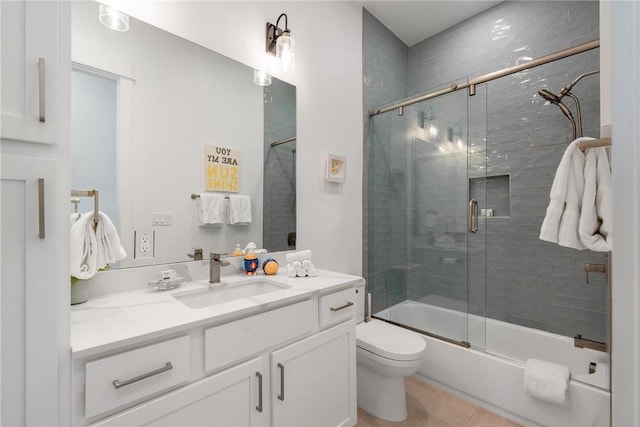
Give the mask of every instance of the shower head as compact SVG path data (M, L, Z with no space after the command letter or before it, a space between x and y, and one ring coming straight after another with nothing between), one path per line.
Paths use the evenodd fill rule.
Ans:
M558 106L562 112L571 122L573 126L574 140L577 134L577 127L576 122L571 112L565 104L561 100L564 95L559 96L545 89L539 90L538 94L546 100Z
M561 100L561 98L553 93L545 89L541 89L543 90L538 91L538 94L546 100L554 104L558 104Z

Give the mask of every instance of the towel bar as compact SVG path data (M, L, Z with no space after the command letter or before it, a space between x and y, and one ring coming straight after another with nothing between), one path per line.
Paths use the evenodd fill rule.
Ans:
M71 197L94 197L94 224L97 224L99 221L99 189L83 190L79 190L71 189ZM72 200L72 204L76 202Z

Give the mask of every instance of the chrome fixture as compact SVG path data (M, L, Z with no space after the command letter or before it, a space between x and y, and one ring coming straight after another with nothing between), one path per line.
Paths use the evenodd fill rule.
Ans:
M463 131L461 125L454 123L447 129L447 140L452 144L458 149L464 149Z
M265 72L260 70L254 69L253 77L253 81L256 85L264 87L271 85L272 82L271 75Z
M128 31L129 27L129 16L121 11L117 10L102 4L99 4L99 13L98 18L100 22L108 28L116 31L123 32Z
M434 110L431 106L427 106L425 109L419 112L419 126L423 131L424 141L431 141L437 138L439 134L439 130Z
M230 262L221 260L221 254L217 253L210 253L210 275L209 284L216 284L220 283L220 266L226 266L230 265Z
M275 25L268 22L266 25L266 52L277 57L280 61L280 66L285 73L293 70L295 63L295 49L294 51L295 42L288 27L288 16L283 12L278 18ZM284 16L284 29L281 29L278 25Z
M582 78L599 73L599 69L582 74L575 79L567 86L561 89L559 96L545 89L538 91L538 94L548 101L558 106L562 112L571 122L573 126L573 132L574 140L578 137L582 137L583 135L581 111L579 100L571 91L573 88ZM561 100L566 96L572 98L576 106L576 111L577 123L570 111Z

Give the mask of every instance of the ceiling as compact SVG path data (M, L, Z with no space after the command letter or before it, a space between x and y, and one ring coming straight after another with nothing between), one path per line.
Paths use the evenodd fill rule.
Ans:
M410 46L446 29L501 2L499 1L470 0L428 1L364 1L364 7L387 27L406 44Z

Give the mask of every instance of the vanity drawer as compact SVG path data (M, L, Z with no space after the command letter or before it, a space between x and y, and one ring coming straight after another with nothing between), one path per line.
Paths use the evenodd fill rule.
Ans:
M305 335L311 333L314 325L313 312L313 304L311 300L306 300L301 302L211 328L205 330L205 371L209 372L246 358L268 348Z
M85 417L90 418L181 384L189 380L190 346L188 335L100 359L87 363L85 367Z
M319 325L321 329L329 325L354 317L356 312L356 288L351 288L341 291L319 297Z

